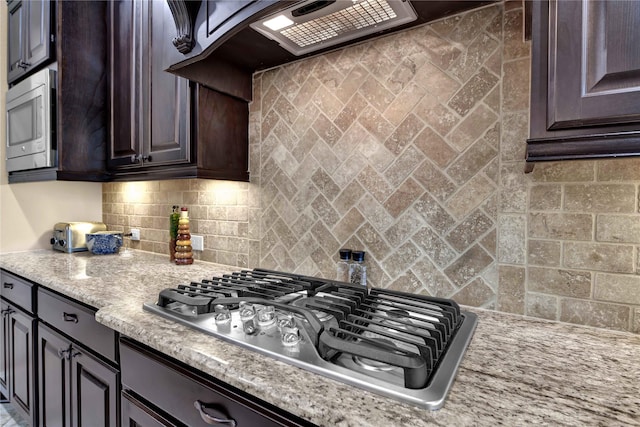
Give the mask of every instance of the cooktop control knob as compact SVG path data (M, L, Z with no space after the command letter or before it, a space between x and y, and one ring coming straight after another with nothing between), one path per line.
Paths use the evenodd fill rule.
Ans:
M56 240L53 236L50 240L50 244L53 245L55 245L57 242L57 238Z
M66 241L62 239L63 240L58 240L58 245L62 247L66 246Z

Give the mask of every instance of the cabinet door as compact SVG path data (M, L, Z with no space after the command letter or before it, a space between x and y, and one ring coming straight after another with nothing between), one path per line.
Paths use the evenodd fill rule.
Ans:
M34 337L33 333L35 320L32 317L28 316L17 310L9 313L9 365L10 369L9 380L9 399L15 409L19 411L24 419L32 420L35 413L34 403L35 399L34 354L33 355L34 343Z
M534 161L627 156L640 156L640 2L629 0L612 1L600 0L562 1L533 1L530 138L527 142L527 161Z
M550 105L552 114L549 118L550 129L578 127L640 121L640 1L589 1L555 1L550 4L550 47Z
M10 83L26 72L20 67L24 61L24 48L23 25L25 21L25 4L22 0L11 2L8 6L8 19L7 23L8 35L8 82Z
M51 2L40 0L29 0L26 4L26 9L25 42L25 55L24 59L27 70L33 69L50 58L51 50Z
M175 25L167 2L149 1L143 3L145 21L142 28L147 30L143 45L147 54L143 64L145 71L142 81L143 99L142 109L144 113L143 152L147 159L146 166L154 166L169 163L186 163L189 159L189 81L165 71L166 58L172 56L175 49L168 34L175 30Z
M69 401L69 364L67 357L71 347L70 342L48 328L40 324L38 328L38 358L39 380L39 427L64 427L70 424L67 416Z
M85 351L72 347L70 355L71 367L71 385L70 389L71 425L75 427L114 427L119 426L118 421L119 374L117 370L103 363Z
M188 162L190 150L189 143L189 81L165 71L166 56L173 55L171 39L167 37L175 28L169 8L166 2L148 0L142 1L123 0L111 2L110 35L112 72L111 85L112 110L111 117L112 140L109 166L115 169L165 165Z
M142 112L136 107L141 101L141 86L134 83L140 81L142 72L141 63L142 50L135 32L139 30L142 20L142 3L138 1L124 0L109 2L110 14L109 37L110 65L110 90L111 110L110 121L111 139L108 163L111 168L135 166L136 159L140 152L139 148L141 139L141 118Z

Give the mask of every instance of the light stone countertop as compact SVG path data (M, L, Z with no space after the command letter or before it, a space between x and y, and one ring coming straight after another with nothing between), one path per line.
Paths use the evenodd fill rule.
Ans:
M129 259L118 255L96 256L86 253L72 254L43 250L0 255L0 267L99 309L96 316L100 323L296 415L322 426L465 426L542 424L547 425L640 425L640 335L558 323L483 310L473 309L479 316L479 323L444 407L437 411L427 411L361 390L280 362L198 332L142 310L142 302L154 301L159 290L192 280L199 280L238 268L196 261L192 266L176 266L168 262L168 257L136 250Z

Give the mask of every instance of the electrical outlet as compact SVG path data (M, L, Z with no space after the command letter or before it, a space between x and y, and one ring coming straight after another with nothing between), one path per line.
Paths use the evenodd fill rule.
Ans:
M140 229L137 229L133 228L130 230L131 234L131 240L134 241L139 241L140 239Z
M202 236L195 235L191 235L191 241L193 250L198 251L203 251L204 247L204 237Z

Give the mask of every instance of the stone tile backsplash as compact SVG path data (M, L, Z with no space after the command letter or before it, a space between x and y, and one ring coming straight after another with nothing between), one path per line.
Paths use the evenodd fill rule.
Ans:
M265 267L333 278L339 247L366 250L370 285L455 299L459 303L575 323L640 332L640 219L637 214L640 161L629 159L538 164L532 174L524 174L525 142L528 134L530 43L522 41L522 9L519 0L483 8L410 30L254 75L254 100L250 107L250 183L191 180L103 184L103 220L114 229L142 228L142 241L131 246L160 253L168 253L168 217L172 205L189 206L193 233L205 236L205 250L195 258L243 267Z

